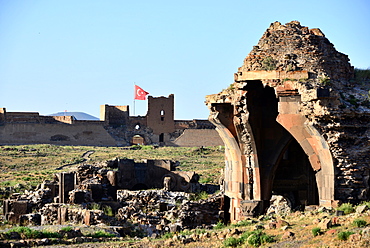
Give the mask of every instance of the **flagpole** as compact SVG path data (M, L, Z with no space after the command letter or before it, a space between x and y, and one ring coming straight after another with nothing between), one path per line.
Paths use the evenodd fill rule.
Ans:
M134 111L134 115L132 116L135 116L135 98L136 94L135 89L135 81L134 84L134 97L133 101Z

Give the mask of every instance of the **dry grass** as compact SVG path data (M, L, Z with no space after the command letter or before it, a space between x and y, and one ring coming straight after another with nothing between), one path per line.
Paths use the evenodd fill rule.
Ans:
M91 164L97 162L101 162L118 158L126 158L138 160L147 159L167 159L181 162L178 169L188 171L197 171L201 176L201 181L211 183L217 183L221 169L224 165L224 151L222 147L207 147L203 149L182 147L160 147L155 149L151 146L144 146L137 150L130 150L120 147L103 147L81 146L32 145L24 145L20 146L0 146L0 171L1 175L0 182L0 187L9 186L13 186L19 183L28 187L35 186L44 180L53 178L54 173L59 172L58 168L62 168L63 171L73 169L75 165L83 162L82 155L88 151L95 151L90 155L88 163Z

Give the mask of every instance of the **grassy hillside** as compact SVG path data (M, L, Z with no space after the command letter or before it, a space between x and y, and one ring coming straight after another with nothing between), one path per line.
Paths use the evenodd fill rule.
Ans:
M80 146L33 145L23 145L21 146L0 146L0 169L1 173L0 182L0 187L22 184L28 188L36 185L47 179L52 179L54 173L73 170L76 164L84 162L83 155L89 151L93 152L85 163L91 164L97 162L101 162L118 158L126 158L138 160L145 159L162 159L180 161L180 166L176 169L187 171L195 171L201 175L200 183L217 183L220 174L220 170L224 167L224 151L223 147L190 148L184 147L163 147L155 148L152 146L139 146L136 150L119 147L102 147Z

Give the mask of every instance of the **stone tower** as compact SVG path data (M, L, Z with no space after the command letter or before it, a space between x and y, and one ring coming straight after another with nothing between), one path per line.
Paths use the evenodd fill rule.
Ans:
M167 97L156 97L148 96L147 126L152 129L154 134L158 136L158 141L154 141L160 143L164 142L168 142L170 138L170 133L175 132L174 109L174 96L175 95L171 94Z

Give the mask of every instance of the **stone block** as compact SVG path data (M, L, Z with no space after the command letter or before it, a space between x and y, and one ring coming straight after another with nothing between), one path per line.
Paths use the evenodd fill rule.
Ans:
M20 215L27 214L27 210L28 202L24 201L16 201L12 203L12 212L14 212L14 214L19 216Z
M57 223L61 225L66 223L68 220L68 208L62 207L64 208L58 208L58 218Z
M363 205L356 207L356 212L357 214L361 214L365 212L369 209L367 205Z
M59 203L68 203L69 197L69 192L73 190L75 187L75 174L73 173L67 173L63 172L58 174L59 180Z
M322 219L318 225L318 227L322 229L322 230L326 230L330 228L332 226L332 222L331 219L323 219L323 221Z
M262 213L263 209L263 203L262 201L244 200L243 202L242 200L240 206L243 216L250 217L256 216Z
M36 213L37 214L29 214L21 215L19 219L20 225L22 226L26 226L30 225L34 226L37 225L41 225L41 215Z

